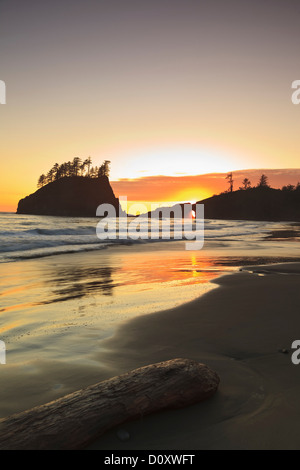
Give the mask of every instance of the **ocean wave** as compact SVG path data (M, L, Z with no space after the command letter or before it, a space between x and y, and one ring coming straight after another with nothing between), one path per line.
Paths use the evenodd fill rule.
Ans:
M18 229L7 231L0 231L0 237L21 237L32 236L37 235L38 236L42 235L54 237L55 236L65 236L76 235L74 236L83 235L89 235L95 233L95 227L78 227L74 228L49 229L45 228L36 228L28 230L18 230Z
M21 251L29 251L34 249L57 248L62 246L83 245L89 245L97 243L97 239L96 236L89 240L87 239L77 239L71 238L67 239L62 237L63 238L55 238L51 239L47 238L41 239L34 239L30 238L26 239L21 239L16 243L12 243L12 240L2 242L0 248L0 253L8 252ZM99 240L99 244L101 243Z
M23 251L16 251L12 253L7 253L0 255L0 264L15 261L27 260L48 257L58 255L74 253L85 252L99 250L107 248L108 244L99 244L95 245L69 246L56 247L50 250L46 248L42 249L33 249L27 252Z
M171 240L156 239L142 240L141 239L135 240L126 239L128 240L115 239L117 240L100 241L96 243L85 244L87 243L78 244L45 246L41 248L37 248L36 246L27 247L27 249L19 246L18 249L7 249L4 251L0 251L0 264L9 262L27 260L48 257L58 255L101 250L116 245L123 245L129 246L135 244L141 244L163 242L167 242Z
M168 240L160 238L152 240L150 235L145 240L141 239L133 240L129 238L110 240L101 240L97 238L97 224L100 219L71 218L39 216L20 216L16 214L0 214L0 262L6 262L37 257L51 256L58 254L97 250L115 244L143 244L160 242L179 241L174 236ZM204 220L204 240L210 243L214 241L220 244L231 242L250 241L263 237L266 232L279 227L278 223L269 223L249 221ZM180 234L179 240L192 241L192 227L183 227L181 221L172 219L171 226L175 233Z

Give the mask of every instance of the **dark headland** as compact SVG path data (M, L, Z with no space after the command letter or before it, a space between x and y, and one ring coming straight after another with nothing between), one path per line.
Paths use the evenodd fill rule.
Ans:
M90 168L88 159L80 167L89 166L84 175L84 167L80 177L76 168L74 159L73 163L54 166L46 178L43 174L39 181L40 188L34 193L20 200L17 209L18 214L95 217L98 205L106 203L113 205L116 209L116 214L119 215L119 200L115 195L109 181L108 160L98 169ZM274 189L265 183L254 187L248 187L234 191L230 190L197 202L196 204L204 204L204 219L247 220L274 221L300 221L300 183L296 186L289 185L280 189ZM159 217L160 209L147 214L151 217ZM178 206L182 208L184 204L177 204L174 209ZM65 165L70 165L65 172Z
M190 207L196 212L196 204L204 204L204 219L210 219L237 220L275 221L300 222L300 186L293 188L289 187L281 189L275 189L268 186L262 187L257 186L246 190L242 189L235 191L229 191L198 201ZM164 208L170 210L170 217L176 217L175 213L183 213L183 207L191 203L174 204L171 208ZM151 217L161 217L161 207L147 214Z
M81 176L74 176L70 177L65 177L52 182L42 187L32 194L19 201L17 212L19 214L43 215L60 216L95 217L97 208L101 204L108 203L114 206L118 215L119 205L119 200L115 196L107 176L101 176L97 178L89 178Z
M197 202L199 204L204 204L205 219L248 220L275 221L300 221L300 191L298 188L293 190L285 189L276 189L269 187L255 187L250 189L223 193Z

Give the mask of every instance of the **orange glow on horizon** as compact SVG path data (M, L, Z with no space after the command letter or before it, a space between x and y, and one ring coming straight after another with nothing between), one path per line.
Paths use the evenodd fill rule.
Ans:
M147 204L147 210L151 210L151 204L158 206L168 206L184 202L194 203L220 193L228 189L228 184L225 178L227 173L209 173L211 174L176 176L150 176L132 179L121 179L116 181L110 180L111 185L116 197L126 196L129 204ZM271 186L275 188L281 188L283 185L292 184L296 185L300 179L300 169L281 169L275 170L261 169L259 170L242 170L233 172L234 182L234 190L238 189L242 184L242 180L246 177L250 179L252 186L256 185L262 173L267 175ZM18 201L26 196L35 192L37 188L35 179L32 177L26 183L22 180L18 181L18 191L12 191L9 187L9 180L7 183L7 192L2 186L0 194L0 211L5 212L16 212Z
M226 179L226 173L210 173L212 174L181 176L176 177L164 176L153 176L134 179L127 179L116 181L110 181L116 197L126 196L128 201L139 203L143 203L151 201L158 204L171 205L182 202L190 202L192 203L200 201L225 191L229 188ZM300 178L300 170L294 169L289 170L285 169L273 170L257 169L259 170L244 170L233 172L234 184L234 190L239 189L245 176L250 180L252 186L256 186L260 177L263 173L267 175L271 187L280 189L283 185L292 184L296 185Z
M181 202L185 202L185 201L193 203L197 202L197 201L205 199L213 195L214 192L212 187L209 191L209 189L205 189L201 187L187 187L186 189L182 190L180 190L176 196L176 200Z

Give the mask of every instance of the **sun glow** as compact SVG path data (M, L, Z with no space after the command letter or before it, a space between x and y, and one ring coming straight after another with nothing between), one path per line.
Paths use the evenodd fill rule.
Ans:
M112 169L112 177L116 179L121 178L137 178L145 176L161 175L176 176L193 175L217 172L226 172L239 167L240 161L238 157L220 150L211 148L193 148L179 147L170 148L136 149L128 154L123 154L122 159L118 159L120 163L116 165ZM122 162L126 161L126 166ZM115 158L112 155L111 159Z
M205 199L211 196L211 191L204 190L200 187L196 188L189 187L187 188L179 191L176 195L176 200L182 202L189 202L193 204L200 200Z

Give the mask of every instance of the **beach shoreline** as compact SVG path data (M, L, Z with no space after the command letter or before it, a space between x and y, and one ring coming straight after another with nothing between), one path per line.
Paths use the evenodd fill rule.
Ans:
M294 417L298 412L296 398L298 392L297 367L292 364L290 347L298 330L297 310L300 305L298 290L299 272L298 240L278 238L278 231L271 240L255 235L253 226L247 239L238 227L238 238L227 235L232 229L231 224L224 224L221 237L215 236L206 242L203 250L187 252L184 248L184 241L111 247L95 252L82 252L4 263L0 266L2 335L7 344L7 363L1 370L1 417L44 404L78 390L145 365L180 357L205 363L220 375L220 389L214 398L198 405L174 412L161 413L124 425L131 435L128 442L119 441L116 428L95 441L91 448L109 450L158 449L287 448L297 448L295 436L289 442L279 433L270 435L273 425L288 427L292 423L292 432L298 433L297 421ZM271 408L266 403L276 401L278 391L289 400L291 390L278 387L281 381L296 388L292 398L295 403L293 411L283 405ZM246 425L253 416L257 417L251 434ZM263 412L268 413L268 419L261 424L259 419ZM264 368L270 368L272 378ZM260 442L258 436L268 440ZM279 416L280 406L284 409Z
M221 381L217 395L206 402L182 410L162 412L124 425L130 436L128 442L121 442L117 436L117 429L113 429L97 440L90 448L110 450L149 449L297 449L300 428L298 396L300 391L300 373L291 360L291 344L296 340L300 325L298 312L300 305L299 281L300 263L289 263L242 268L239 272L223 276L214 281L219 287L186 304L166 311L138 317L121 326L114 336L104 341L100 359L117 375L144 365L180 357L196 360L206 364L219 374Z

